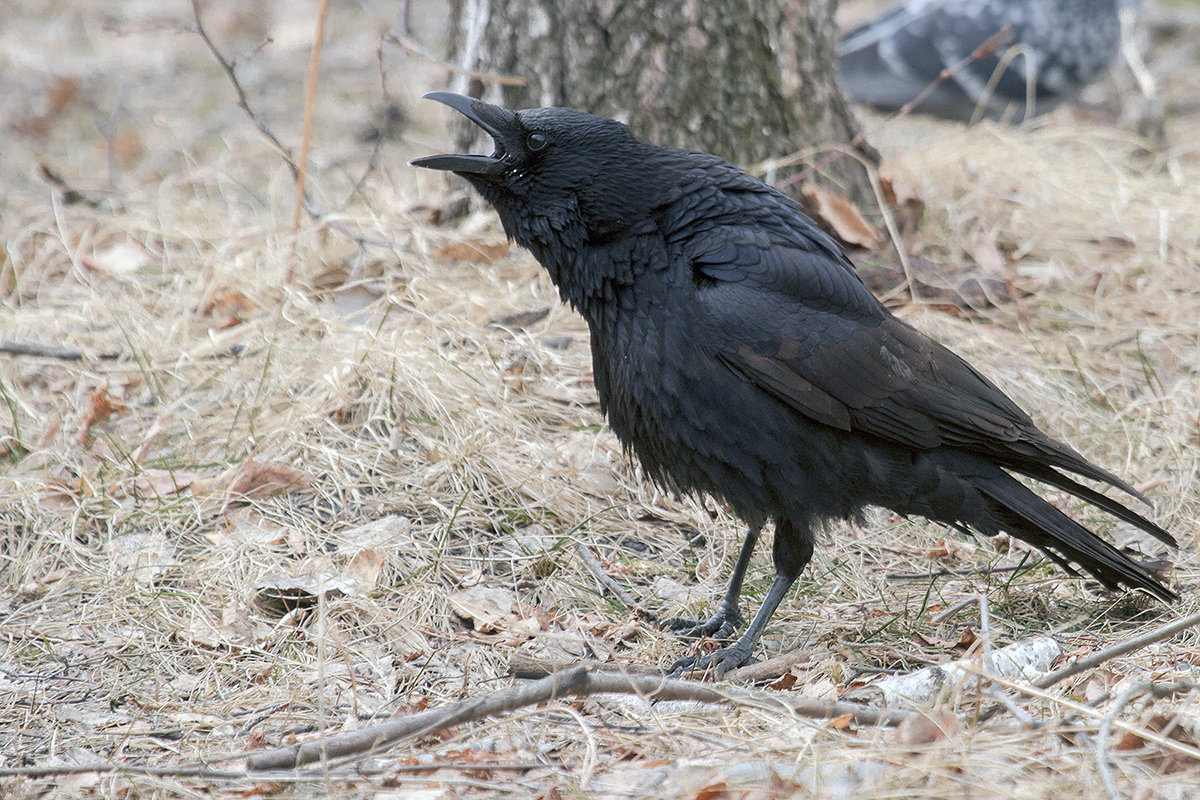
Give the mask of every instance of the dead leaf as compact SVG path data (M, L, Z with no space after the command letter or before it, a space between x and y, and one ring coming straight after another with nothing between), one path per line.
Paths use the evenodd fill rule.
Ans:
M700 788L694 796L695 800L719 800L727 796L727 783L723 780L716 780Z
M436 248L433 253L437 258L449 260L458 260L474 262L490 262L507 254L509 250L509 243L505 241L500 243L486 243L479 240L469 240L469 241L450 243Z
M106 156L111 153L112 157L123 166L127 167L131 166L144 154L146 149L142 140L136 131L129 128L120 128L110 138L99 143L101 151L99 155Z
M473 629L481 633L492 633L503 628L509 628L519 619L513 610L517 601L516 595L509 590L485 586L481 584L452 594L447 599L456 615L472 624Z
M343 573L343 577L350 581L358 592L365 594L373 591L378 585L386 559L384 551L372 548L367 548L360 551L351 559Z
M973 628L968 627L964 629L960 638L954 645L954 649L964 652L968 651L979 639L978 635Z
M902 287L914 290L921 301L947 307L949 311L966 310L978 310L1013 301L1014 292L1006 281L981 274L982 270L975 268L950 267L937 264L919 256L909 256L910 276L899 261L865 264L856 268L856 272L866 285L878 295L892 296Z
M167 421L167 417L159 416L154 421L149 429L144 436L142 442L131 455L130 460L136 464L142 464L157 438L161 433L165 426Z
M225 329L243 323L248 315L259 308L256 304L240 290L232 288L219 288L209 292L199 309L201 315L216 317L219 321L216 329Z
M812 205L816 214L829 225L837 236L847 243L871 250L876 250L886 241L877 228L869 222L854 203L842 195L813 182L805 182L801 189L802 194Z
M242 464L227 470L216 481L218 485L227 480L226 496L232 500L259 500L276 495L305 489L311 486L312 478L305 472L289 465L278 462L260 462L248 457Z
M129 409L126 405L111 398L109 394L109 387L107 383L92 391L88 398L88 406L84 411L79 424L79 431L76 436L76 442L86 447L90 446L94 440L90 430L95 426L102 424L114 413L123 412Z
M282 614L298 608L308 608L316 605L320 599L331 600L357 594L355 587L327 572L319 571L292 576L282 573L277 573L261 580L255 584L254 600L262 609Z
M181 494L189 491L194 483L203 479L203 474L197 471L181 470L173 470L150 468L142 471L133 481L133 492L135 496L147 498L164 498L172 495Z
M958 733L961 726L956 716L949 711L931 712L931 715L919 714L905 719L898 727L892 737L894 743L908 747L913 747L931 744Z
M827 726L835 730L853 731L853 715L849 713L828 720Z
M790 671L784 673L775 681L767 685L767 688L778 691L785 691L791 688L797 682L797 676Z

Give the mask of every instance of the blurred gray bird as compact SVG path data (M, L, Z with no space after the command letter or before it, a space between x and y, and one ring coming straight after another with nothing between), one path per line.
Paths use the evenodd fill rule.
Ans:
M1141 0L906 0L844 36L837 49L841 86L852 101L894 111L916 98L938 79L943 70L954 70L913 110L952 120L999 119L1017 122L1046 111L1073 97L1102 74L1120 51L1122 8L1135 15ZM963 64L985 42L1008 27L997 51Z

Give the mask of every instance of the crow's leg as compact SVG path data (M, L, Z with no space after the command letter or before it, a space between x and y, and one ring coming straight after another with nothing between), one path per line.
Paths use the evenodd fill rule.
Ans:
M786 520L777 520L773 551L776 576L751 624L739 639L731 645L708 654L680 659L671 666L670 673L676 675L689 671L712 669L718 678L731 670L750 662L753 650L768 622L791 587L811 558L813 551L813 538L811 530L806 526L801 528ZM735 574L735 581L740 585L741 574Z
M703 621L675 617L662 621L662 627L684 637L693 638L708 636L720 639L728 639L744 622L739 607L739 600L743 582L748 565L761 532L761 523L750 525L726 592L715 614Z

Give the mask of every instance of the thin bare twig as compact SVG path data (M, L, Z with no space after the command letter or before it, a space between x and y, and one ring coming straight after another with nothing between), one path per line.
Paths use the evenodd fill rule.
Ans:
M1016 681L995 675L984 675L973 665L963 665L966 669L1002 686L1031 697L1053 703L1068 709L1082 716L1103 720L1105 714L1087 704L1078 702L1062 696L1051 694L1030 684L1021 684ZM1115 719L1110 727L1129 732L1142 739L1200 762L1200 749L1133 724ZM1200 689L1200 684L1185 682L1177 682L1167 685L1155 686L1156 693L1173 694Z
M29 356L51 358L62 360L83 360L85 355L82 349L40 344L41 343L7 340L0 342L0 353L17 356ZM121 354L115 353L106 353L93 356L93 358L109 360L119 358Z
M738 683L759 683L776 679L788 672L794 667L809 662L811 658L811 652L805 648L801 648L758 662L739 667L723 675L723 681Z
M273 146L292 172L294 179L299 173L299 168L291 152L274 134L270 129L257 115L250 106L246 94L237 77L235 63L225 58L208 34L204 26L198 0L192 0L193 15L197 33L229 79L237 96L237 104L255 125L263 137Z
M1135 637L1095 652L1079 659L1064 667L1044 675L1032 683L1037 689L1046 689L1062 681L1094 668L1107 661L1127 654L1168 638L1184 630L1200 625L1200 611ZM1001 706L993 706L981 713L980 722L986 721L1003 709Z
M982 569L976 568L967 568L956 570L943 569L920 573L888 573L886 577L890 580L924 580L942 577L970 576L974 575L981 576L1016 572L1026 568L1031 569L1044 563L1042 560L1036 560L1008 566L990 567Z
M1153 684L1149 682L1139 682L1122 691L1117 697L1100 724L1095 743L1095 759L1098 771L1110 800L1121 800L1122 796L1116 786L1108 754L1107 743L1112 731L1113 724L1130 702L1139 697L1151 688Z
M372 245L396 249L394 242L365 236L352 231L338 221L329 219L325 212L315 206L305 191L301 178L302 170L289 148L284 145L252 108L236 73L236 63L226 58L217 47L204 27L198 0L191 0L196 32L228 78L235 92L238 105L266 140L282 158L290 171L298 187L298 200L307 214L313 219L319 221L354 241L361 246Z
M311 138L316 89L319 73L320 56L323 43L325 22L328 8L328 0L320 0L316 20L306 85L300 154L297 166L296 179L296 200L294 208L292 227L293 232L298 231L301 212L303 207L306 190L305 186L308 156ZM290 265L287 278L290 284L292 277L292 268Z
M605 589L618 599L627 608L651 620L658 619L655 615L635 600L615 579L608 575L604 568L595 555L587 545L579 543L576 549L586 567L601 585Z
M671 700L759 707L811 718L828 718L849 714L861 725L896 724L911 716L912 712L898 709L886 710L867 708L849 703L792 698L745 687L725 686L652 676L636 676L596 671L584 666L578 666L543 679L451 705L307 743L254 754L246 760L247 769L252 772L299 767L316 761L365 756L407 740L499 714L565 697L584 697L600 694L635 694L654 701Z
M1134 637L1081 658L1060 669L1046 674L1033 683L1036 687L1044 689L1080 673L1098 666L1106 661L1135 651L1170 637L1189 628L1200 625L1200 611L1138 636Z
M940 624L953 617L963 610L974 605L978 604L980 595L973 595L954 604L931 618L930 622L935 625Z
M213 779L238 779L247 777L243 770L219 770L201 765L145 766L108 762L97 762L90 764L80 764L45 766L13 767L0 767L0 777L16 776L34 778L40 778L93 773L117 773L171 777L195 777Z

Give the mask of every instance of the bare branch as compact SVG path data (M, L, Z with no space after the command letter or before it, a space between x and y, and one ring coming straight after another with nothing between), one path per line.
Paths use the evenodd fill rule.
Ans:
M1173 622L1098 651L1079 659L1064 667L1046 674L1032 683L1036 689L1046 689L1062 681L1098 666L1107 661L1127 654L1168 638L1186 629L1200 625L1200 611ZM980 715L980 722L986 721L1003 709L1001 706L991 706Z
M636 694L653 701L671 700L759 707L811 718L829 718L849 714L861 725L897 724L913 713L906 710L879 710L848 703L795 698L754 689L648 676L637 676L595 671L585 666L577 666L543 679L469 700L320 740L255 754L246 760L247 768L252 772L299 767L316 761L365 756L407 740L499 714L565 697L584 697L600 694Z
M301 212L306 194L305 184L315 101L316 87L319 75L320 56L323 43L325 21L328 9L328 0L320 0L316 21L310 58L309 69L306 85L300 156L298 161L296 175L296 198L292 226L293 232L298 231ZM290 284L292 268L289 267L288 281Z
M586 567L602 586L620 601L627 608L634 611L650 620L655 620L656 616L639 603L613 578L607 574L604 568L590 548L580 542L577 546L577 551Z

